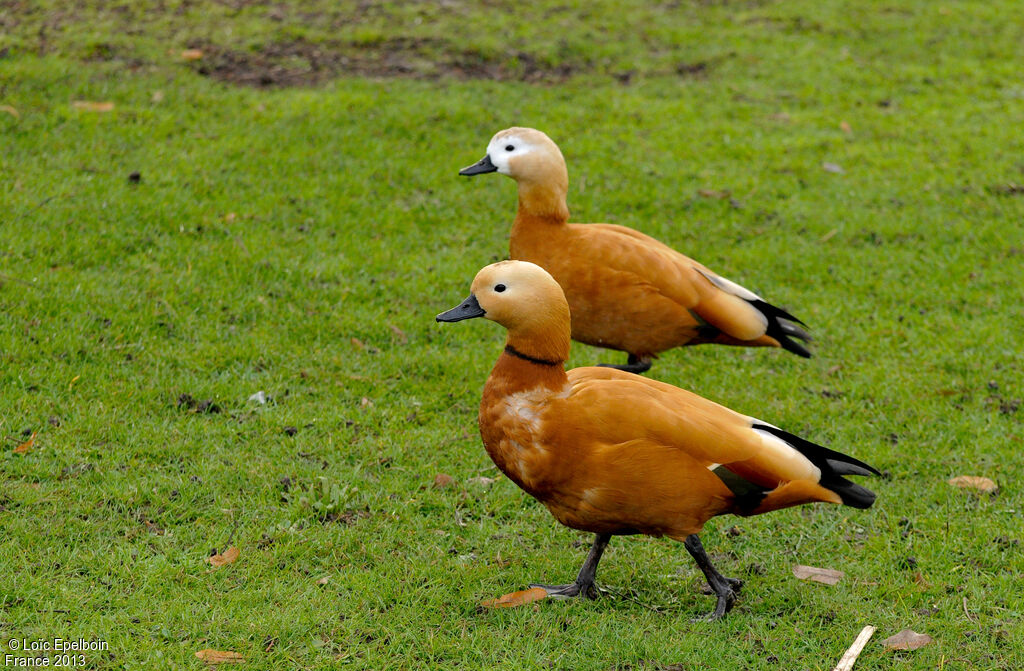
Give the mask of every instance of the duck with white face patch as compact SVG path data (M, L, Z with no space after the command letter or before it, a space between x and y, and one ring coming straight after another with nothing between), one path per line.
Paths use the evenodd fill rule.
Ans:
M711 617L721 617L734 604L741 582L722 576L709 561L698 536L706 521L721 514L754 515L805 503L826 502L868 509L876 495L842 476L878 474L871 466L676 387L606 367L586 367L564 370L570 347L570 312L562 289L547 271L531 262L507 261L484 267L473 281L470 296L460 305L437 316L437 322L455 322L482 316L507 329L506 345L484 386L478 421L485 449L499 468L522 489L545 505L562 525L596 533L592 550L574 582L564 585L540 585L551 597L597 597L595 570L612 535L643 534L668 537L684 543L718 599Z
M632 229L611 224L570 224L567 202L568 172L560 149L546 134L534 129L515 127L498 132L489 143L485 157L459 172L464 177L496 172L515 179L518 185L518 209L510 236L510 258L536 263L546 269L563 288L572 312L572 339L588 344L627 352L628 363L611 367L638 373L648 370L656 354L675 347L706 343L761 347L781 347L804 358L811 355L800 341L811 341L798 318L658 241Z

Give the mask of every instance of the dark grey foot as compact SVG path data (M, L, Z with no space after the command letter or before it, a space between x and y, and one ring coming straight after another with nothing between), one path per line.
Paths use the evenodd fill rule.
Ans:
M595 583L596 572L599 561L610 540L610 534L600 533L596 535L589 553L574 582L566 585L553 585L531 584L531 588L539 587L545 590L550 598L565 599L581 597L593 600L598 598L599 592Z
M710 613L698 619L707 620L716 620L722 618L734 605L742 583L739 579L727 578L719 573L711 563L697 535L693 534L685 538L684 545L704 574L711 592L717 597L715 609Z
M733 578L728 578L723 576L718 591L709 583L705 588L704 593L715 595L717 598L715 610L710 613L694 618L695 620L712 621L722 618L733 606L743 584L741 580Z
M722 618L734 606L736 598L736 594L730 590L723 594L719 594L714 611L701 616L693 618L694 621L714 621Z
M642 374L651 368L652 362L650 358L644 358L642 359L630 354L626 364L616 365L618 364L601 363L597 366L611 368L637 374Z
M738 594L740 592L744 582L740 579L726 577L722 577L728 584L731 587L732 591ZM702 589L702 594L709 595L716 594L710 584L705 584Z
M597 599L601 595L594 582L580 583L578 581L563 585L530 584L529 588L540 588L545 590L548 594L549 598L559 599L582 598L593 600Z

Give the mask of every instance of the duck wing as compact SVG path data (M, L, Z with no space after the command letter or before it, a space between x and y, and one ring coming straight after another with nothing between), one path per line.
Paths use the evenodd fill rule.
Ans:
M863 462L798 437L768 423L736 412L693 393L658 381L608 368L586 367L568 371L571 390L568 399L579 427L588 432L588 439L600 443L619 443L640 439L682 450L721 478L740 498L747 497L748 512L765 512L757 508L768 493L787 483L796 482L817 485L831 493L818 493L815 500L829 500L857 507L869 507L875 495L841 476L878 474L875 469Z
M571 224L576 250L592 263L631 274L656 288L658 292L686 308L698 320L739 341L751 341L766 335L776 340L781 347L807 358L811 354L798 341L810 341L810 335L799 326L802 322L784 310L769 303L755 293L711 271L706 267L651 237L629 228L611 224Z

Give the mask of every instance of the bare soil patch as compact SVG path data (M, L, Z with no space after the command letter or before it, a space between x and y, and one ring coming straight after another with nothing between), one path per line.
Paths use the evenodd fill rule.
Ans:
M202 75L233 84L261 87L313 86L339 76L380 78L439 79L471 79L512 80L539 83L557 83L588 69L585 65L562 64L550 65L525 52L509 53L499 59L471 51L454 49L443 39L419 39L402 37L366 44L337 42L315 44L302 40L272 43L255 50L235 50L208 43L197 43L190 46L203 51L203 57L192 65Z

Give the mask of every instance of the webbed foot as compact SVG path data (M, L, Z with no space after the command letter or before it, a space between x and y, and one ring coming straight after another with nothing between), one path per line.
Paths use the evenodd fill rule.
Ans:
M574 582L563 585L530 584L529 588L540 588L545 590L548 594L549 598L559 599L582 598L593 600L597 599L601 595L594 582Z
M550 598L563 599L582 597L593 600L598 598L600 594L595 582L596 570L601 557L609 542L611 534L597 533L589 553L574 582L563 585L553 585L531 584L531 588L540 588L545 590Z
M695 619L712 621L722 618L734 605L742 585L742 581L734 578L728 578L720 574L711 563L697 535L693 534L686 538L684 545L691 555L705 576L710 593L717 596L715 609L710 613Z

